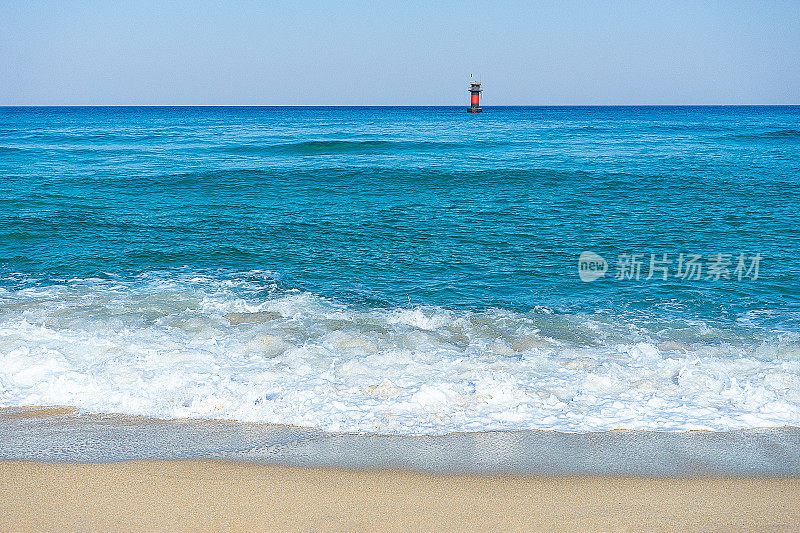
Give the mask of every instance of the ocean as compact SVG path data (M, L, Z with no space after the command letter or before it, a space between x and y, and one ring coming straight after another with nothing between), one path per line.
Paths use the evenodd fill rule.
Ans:
M664 431L727 430L800 425L800 107L488 107L477 116L461 107L4 107L0 117L0 407L70 406L82 413L113 413L165 419L195 418L292 425L332 432L415 435L531 429L582 432L628 429Z

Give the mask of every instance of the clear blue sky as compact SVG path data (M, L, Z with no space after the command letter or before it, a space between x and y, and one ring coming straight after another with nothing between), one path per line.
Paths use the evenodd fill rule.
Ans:
M0 105L206 104L257 105L446 105L467 103L466 83L471 72L478 73L485 85L483 105L634 104L800 104L800 0L747 2L735 0L705 1L444 1L205 1L201 0L97 1L0 0Z

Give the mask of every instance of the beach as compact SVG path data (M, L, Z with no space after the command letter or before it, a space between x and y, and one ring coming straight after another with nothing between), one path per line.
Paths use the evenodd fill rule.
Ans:
M253 2L0 0L0 450L0 532L159 532L788 531L800 533L800 245L800 1L756 2Z
M800 519L800 382L800 293L796 280L800 108L788 106L718 107L488 107L471 117L462 107L151 107L0 108L0 173L7 183L0 218L0 529L34 531L313 530L791 530Z
M133 531L307 531L508 530L610 531L628 530L729 529L788 530L800 520L800 438L800 427L726 432L652 432L620 431L578 434L539 431L459 433L437 436L413 436L325 433L317 429L209 420L162 420L116 415L88 415L64 408L0 409L0 528L16 531L116 530Z
M245 464L214 460L146 461L92 464L60 464L10 461L0 463L0 528L18 531L109 530L146 531L254 531L409 531L498 531L734 530L791 531L800 521L800 479L738 478L663 479L631 477L444 476L395 471L361 471L325 468L298 468Z

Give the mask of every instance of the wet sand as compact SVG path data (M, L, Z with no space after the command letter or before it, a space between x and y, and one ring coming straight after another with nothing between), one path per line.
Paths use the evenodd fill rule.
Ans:
M557 476L597 476L673 478L706 477L800 477L800 429L791 427L722 432L664 432L614 431L583 434L535 431L457 433L437 436L404 436L330 433L310 428L201 419L163 420L114 414L88 414L61 407L0 408L0 459L74 463L86 463L157 460L212 459L293 467L340 468L355 470L403 470L431 474Z
M262 530L299 531L518 530L600 531L605 530L790 530L800 523L800 479L752 478L694 478L664 479L633 477L585 476L552 477L435 475L385 470L365 471L324 468L283 467L212 460L182 460L85 464L0 461L0 529L12 531L122 530L127 531L245 531Z
M593 434L566 434L542 431L469 433L427 437L336 434L305 428L204 420L161 420L113 415L91 415L57 407L0 409L0 531L417 531L508 531L731 530L792 530L800 519L800 428L779 428L721 433L604 432Z

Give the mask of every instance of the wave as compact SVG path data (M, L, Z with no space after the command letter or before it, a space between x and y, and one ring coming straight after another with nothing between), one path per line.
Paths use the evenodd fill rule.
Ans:
M226 146L214 149L225 153L248 155L286 154L303 155L359 154L380 153L399 151L411 151L428 150L432 151L469 148L472 144L449 142L417 141L358 140L319 140L267 145L259 145L243 144Z
M776 130L748 133L739 133L730 135L729 138L734 138L744 140L762 140L760 139L769 140L800 140L800 130L790 129L778 129Z
M394 308L356 307L283 285L272 272L150 272L128 277L109 274L91 278L48 280L10 274L0 288L0 406L65 405L91 412L115 412L163 418L216 418L314 427L327 430L397 434L425 434L498 429L547 429L565 431L594 431L614 429L681 430L727 430L765 426L800 425L800 339L788 333L776 334L735 326L725 328L695 320L639 320L607 313L563 313L542 306L523 313L500 308L471 311L430 306Z
M0 155L8 155L21 154L28 153L36 151L35 150L27 148L0 146Z

